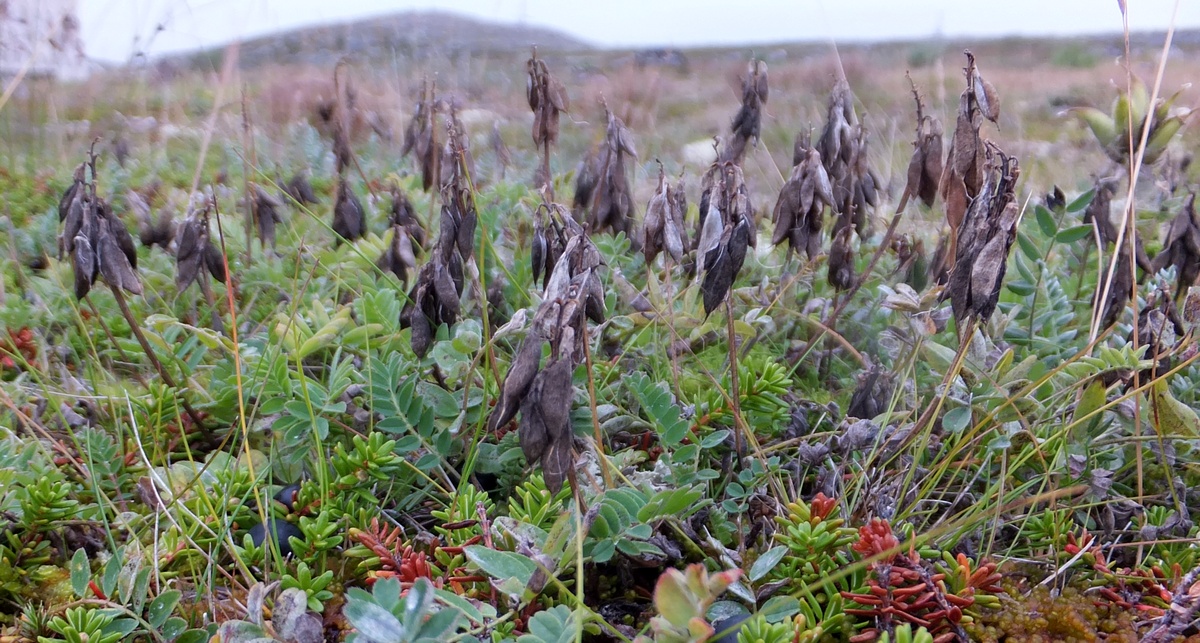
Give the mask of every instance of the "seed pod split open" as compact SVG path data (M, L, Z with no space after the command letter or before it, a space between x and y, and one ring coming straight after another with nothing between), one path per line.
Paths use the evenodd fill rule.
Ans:
M965 213L956 251L957 255L945 295L951 299L953 312L961 330L969 319L976 318L985 323L996 307L1010 249L1015 240L1019 211L1014 199L1015 182L1019 176L1019 165L1016 159L989 143L986 151L985 178L979 193Z

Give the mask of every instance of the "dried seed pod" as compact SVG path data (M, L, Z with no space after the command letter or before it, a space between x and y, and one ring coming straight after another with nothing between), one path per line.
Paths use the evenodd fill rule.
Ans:
M1180 299L1195 282L1200 273L1200 222L1198 222L1195 207L1195 194L1191 193L1185 205L1172 221L1164 239L1163 248L1153 260L1152 267L1155 273L1169 266L1176 267L1176 287L1175 300Z
M133 294L141 294L142 288L135 268L136 260L132 239L123 223L116 218L108 204L98 197L93 196L90 205L86 207L93 219L92 225L85 225L83 229L89 233L88 244L94 256L94 267L90 272L93 283L96 275L102 276L111 287L123 289ZM85 212L85 220L90 215ZM75 237L78 244L79 237Z
M139 241L144 247L152 247L156 245L166 250L174 239L175 231L174 222L167 210L161 211L157 219L153 218L149 204L139 193L131 191L126 194L126 202L130 210L134 211L137 222Z
M852 287L855 280L854 259L854 253L851 241L851 229L843 226L834 236L829 254L828 283L837 290L844 291Z
M227 283L228 279L228 273L226 269L225 257L219 248L210 239L205 247L204 262L209 272L215 280L221 283Z
M773 213L775 228L772 237L772 245L778 245L786 240L789 244L789 251L803 252L811 259L819 254L821 233L825 208L833 205L832 188L827 172L822 164L820 154L815 148L801 147L802 143L798 137L796 154L801 160L793 169L778 198Z
M977 197L966 212L957 246L957 256L950 274L947 291L942 295L950 297L954 315L961 330L969 319L974 318L986 322L995 309L1006 268L1008 254L1015 239L1019 211L1014 199L1014 187L1019 174L1019 165L1016 159L1007 155L993 145L988 144L985 181Z
M621 119L605 106L607 123L605 145L601 153L600 171L592 199L589 219L590 229L594 232L609 230L614 233L623 233L629 236L633 211L633 206L625 162L627 156L637 158L631 135Z
M1134 294L1134 281L1131 272L1131 265L1129 249L1127 244L1122 244L1118 258L1118 262L1113 274L1113 279L1102 318L1104 327L1106 328L1116 323ZM1104 282L1100 281L1097 294L1098 298Z
M583 220L591 208L596 187L599 181L603 162L602 155L599 149L592 148L580 163L576 170L575 190L572 209L578 219Z
M70 254L72 262L74 281L74 289L77 299L83 299L88 293L98 275L97 254L93 248L90 239L92 235L91 229L94 225L89 218L80 228L78 233L72 239Z
M541 456L542 469L548 490L554 493L561 489L572 463L573 433L570 421L570 413L574 396L572 377L573 366L569 360L560 358L551 361L537 377L542 380L538 397L539 411L546 435L546 445Z
M125 224L114 213L110 205L102 199L97 196L98 213L108 231L112 235L119 252L124 255L127 263L136 271L137 265L137 256L135 243Z
M86 163L82 163L75 169L72 182L64 192L59 201L58 208L59 222L62 223L67 219L72 204L81 193L83 189L85 180Z
M520 345L514 356L501 389L501 398L489 417L489 431L495 431L509 422L515 415L522 401L530 389L535 375L539 371L545 340L536 329L531 329Z
M283 204L278 198L268 192L256 183L254 187L255 197L253 204L253 215L261 245L264 249L269 247L273 250L276 245L276 225L282 221L279 211ZM298 202L296 195L291 195L289 187L289 195Z
M337 241L354 241L364 236L366 232L365 215L362 204L344 178L339 178L337 187L332 229L338 237Z
M520 408L521 414L521 419L518 431L518 437L520 446L527 462L532 465L540 461L547 448L549 439L545 421L542 416L541 405L541 390L545 380L543 374L539 372L535 378L529 391L522 400Z
M893 378L878 365L872 365L870 369L858 375L856 387L846 411L846 416L861 419L872 419L886 412L889 407L894 390L895 383Z
M407 156L410 152L414 152L422 174L422 186L426 192L436 183L436 173L440 167L442 148L437 142L435 118L438 107L436 81L431 85L427 79L422 85L421 97L415 108L413 117L407 127L400 157Z
M206 256L209 243L208 207L205 205L191 213L181 225L176 248L176 286L178 291L182 292L198 279L202 266L206 266Z
M549 72L544 60L536 58L536 50L533 55L527 62L527 99L534 116L534 123L531 135L536 146L541 147L551 145L557 141L559 130L559 113L569 111L569 99L564 86Z
M914 83L912 90L916 103L917 125L913 153L907 171L907 181L896 211L903 211L911 197L919 198L928 207L932 207L942 175L943 129L940 121L935 117L924 114L921 97Z
M655 193L647 204L643 222L643 237L642 248L646 263L651 265L664 246L664 231L667 218L671 216L664 170L659 162L659 175L658 186Z
M719 157L721 161L731 161L739 165L743 162L745 151L748 144L752 143L757 146L761 130L761 111L768 98L768 76L766 63L760 60L754 60L749 63L747 73L742 79L742 103L731 124L731 135Z
M399 186L393 185L391 192L392 201L391 202L389 222L391 226L400 226L404 228L410 240L416 243L418 247L425 248L426 234L406 193Z
M309 181L306 172L298 172L291 177L285 187L285 193L296 203L300 205L314 205L319 203Z
M725 245L721 244L709 251L705 258L705 270L701 286L705 311L706 315L711 314L725 299L731 287L734 276L733 271L732 261L725 249Z
M945 204L947 224L950 228L950 234L947 258L955 262L959 254L957 250L958 236L969 204L973 203L982 188L984 173L985 148L979 132L983 117L998 113L999 104L994 88L976 89L980 78L976 69L974 56L969 51L965 51L969 65L964 70L967 80L967 86L960 98L955 130L945 164L939 191ZM984 113L979 101L980 95L991 101L988 105L988 114Z
M1116 181L1103 179L1097 179L1094 185L1094 195L1083 215L1083 222L1091 224L1095 227L1103 244L1115 243L1118 235L1117 230L1111 219L1111 200L1116 187Z

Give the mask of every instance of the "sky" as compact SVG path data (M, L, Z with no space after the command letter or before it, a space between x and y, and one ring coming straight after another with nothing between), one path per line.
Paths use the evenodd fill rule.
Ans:
M520 23L554 28L598 46L619 47L762 44L813 40L839 42L920 39L935 36L996 37L1014 35L1066 35L1120 32L1122 23L1118 0L444 0L437 2L427 0L78 0L84 39L90 58L119 63L142 51L155 55L205 48L297 27L359 19L406 10L445 10L503 23ZM1177 5L1176 29L1200 28L1200 2L1191 0L1127 0L1131 31L1165 30Z

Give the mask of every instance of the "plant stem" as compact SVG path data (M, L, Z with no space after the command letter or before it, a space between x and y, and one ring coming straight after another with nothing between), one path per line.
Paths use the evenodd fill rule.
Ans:
M128 306L127 302L120 288L109 284L109 287L113 294L123 315L142 348L153 366L167 386L178 390L176 383L157 357ZM204 425L202 418L181 395L180 402L196 427L201 429Z
M729 356L729 363L731 378L731 409L734 415L735 426L739 429L734 431L734 444L739 466L745 453L742 437L742 430L749 431L749 427L743 421L740 404L739 379L735 328L731 301L726 297L726 311L728 336L727 341Z

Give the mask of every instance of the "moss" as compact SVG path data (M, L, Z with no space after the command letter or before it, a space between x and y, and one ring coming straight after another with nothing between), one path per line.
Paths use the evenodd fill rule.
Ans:
M1074 643L1103 640L1136 642L1140 639L1133 613L1069 587L1056 595L1042 585L1026 591L1017 582L1006 582L1002 607L992 610L982 610L966 629L971 638L985 643L1012 640L1049 643L1053 642Z

